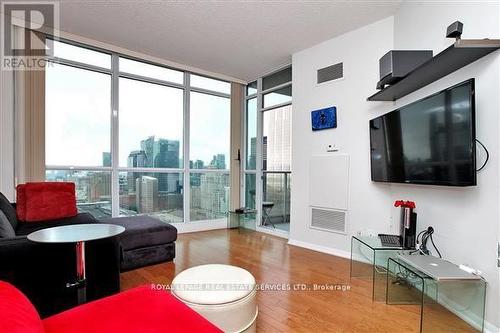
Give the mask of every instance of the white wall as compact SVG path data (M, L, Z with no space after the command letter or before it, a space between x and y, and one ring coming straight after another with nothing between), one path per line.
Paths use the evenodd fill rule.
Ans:
M389 102L367 102L366 98L375 92L375 85L378 80L378 59L390 49L432 49L435 55L453 42L444 37L447 26L458 19L464 23L464 38L500 38L499 4L423 4L405 3L394 16L299 52L293 55L293 149L292 164L293 176L290 243L302 245L336 254L347 255L350 249L350 236L358 232L395 232L391 219L397 224L399 211L391 206L396 199L414 200L417 204L419 230L431 225L435 228L435 240L445 258L458 263L466 263L482 271L488 282L486 318L490 325L499 326L499 281L496 265L496 244L499 233L499 187L500 181L498 156L500 140L499 133L500 56L498 51L460 70L393 103ZM368 121L367 120L472 77L476 77L476 96L477 136L489 149L491 156L488 166L478 174L478 186L469 188L383 184L370 182L370 173ZM327 144L337 144L340 152L351 156L348 235L335 234L310 229L308 181L309 159L312 155L325 154ZM310 128L310 110L333 105L338 107L338 129L313 133ZM315 85L315 75L317 69L340 61L344 62L344 79L324 85Z
M309 228L310 213L309 206L309 160L311 156L325 154L327 144L337 144L340 154L350 154L350 193L348 223L348 232L354 233L358 230L369 228L379 230L387 230L390 217L390 210L379 208L387 206L390 188L373 185L370 180L370 173L368 120L376 114L385 111L385 106L366 102L366 97L373 93L378 77L378 58L393 47L393 18L391 17L302 51L293 55L293 98L292 131L292 170L293 180L291 200L291 224L290 237L291 243L302 242L333 249L335 253L347 255L350 249L350 237L341 234L329 233ZM316 132L311 132L310 110L336 105L338 118L336 129ZM316 85L316 70L343 61L345 79L320 85Z

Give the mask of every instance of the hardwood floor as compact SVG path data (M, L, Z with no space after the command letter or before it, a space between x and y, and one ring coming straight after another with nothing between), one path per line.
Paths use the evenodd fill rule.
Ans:
M144 284L156 283L169 284L176 274L189 267L210 263L223 263L243 267L254 275L258 283L264 286L275 286L272 284L305 284L312 288L314 284L341 285L351 290L318 290L287 290L283 291L267 290L260 290L257 297L259 310L257 326L259 332L418 332L420 319L419 306L413 305L388 305L371 301L371 284L364 280L349 278L349 260L289 245L286 240L257 232L241 231L233 229L184 234L180 235L176 245L177 254L175 262L159 264L121 274L121 285L123 290ZM435 312L427 317L433 320L433 332L473 332L472 328L449 312L437 306Z

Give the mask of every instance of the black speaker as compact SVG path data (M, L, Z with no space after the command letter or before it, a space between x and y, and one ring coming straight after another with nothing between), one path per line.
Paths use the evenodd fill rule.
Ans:
M446 37L449 38L453 38L460 39L463 29L463 23L459 21L457 21L448 26L447 31Z
M405 77L410 72L425 62L431 59L433 55L432 50L392 50L387 53L379 60L380 76L380 80L377 85L377 89L382 89L387 84L393 84Z

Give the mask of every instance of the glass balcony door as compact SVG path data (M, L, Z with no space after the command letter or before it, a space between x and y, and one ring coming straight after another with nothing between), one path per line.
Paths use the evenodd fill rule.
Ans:
M291 161L291 115L292 105L286 105L263 112L262 127L262 190L261 217L260 226L278 231L282 231L289 232L290 218Z
M242 187L241 204L249 210L257 210L255 225L259 228L280 235L287 235L290 229L291 153L291 123L292 101L292 67L288 66L248 84L246 88L243 140L243 168L241 176Z

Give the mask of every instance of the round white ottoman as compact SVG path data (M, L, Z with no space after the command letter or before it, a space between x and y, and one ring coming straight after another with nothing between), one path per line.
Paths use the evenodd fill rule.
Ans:
M239 267L219 264L210 264L193 267L183 271L175 277L172 283L172 294L215 325L225 332L240 332L251 333L256 332L256 320L258 312L256 300L255 280L251 273Z

